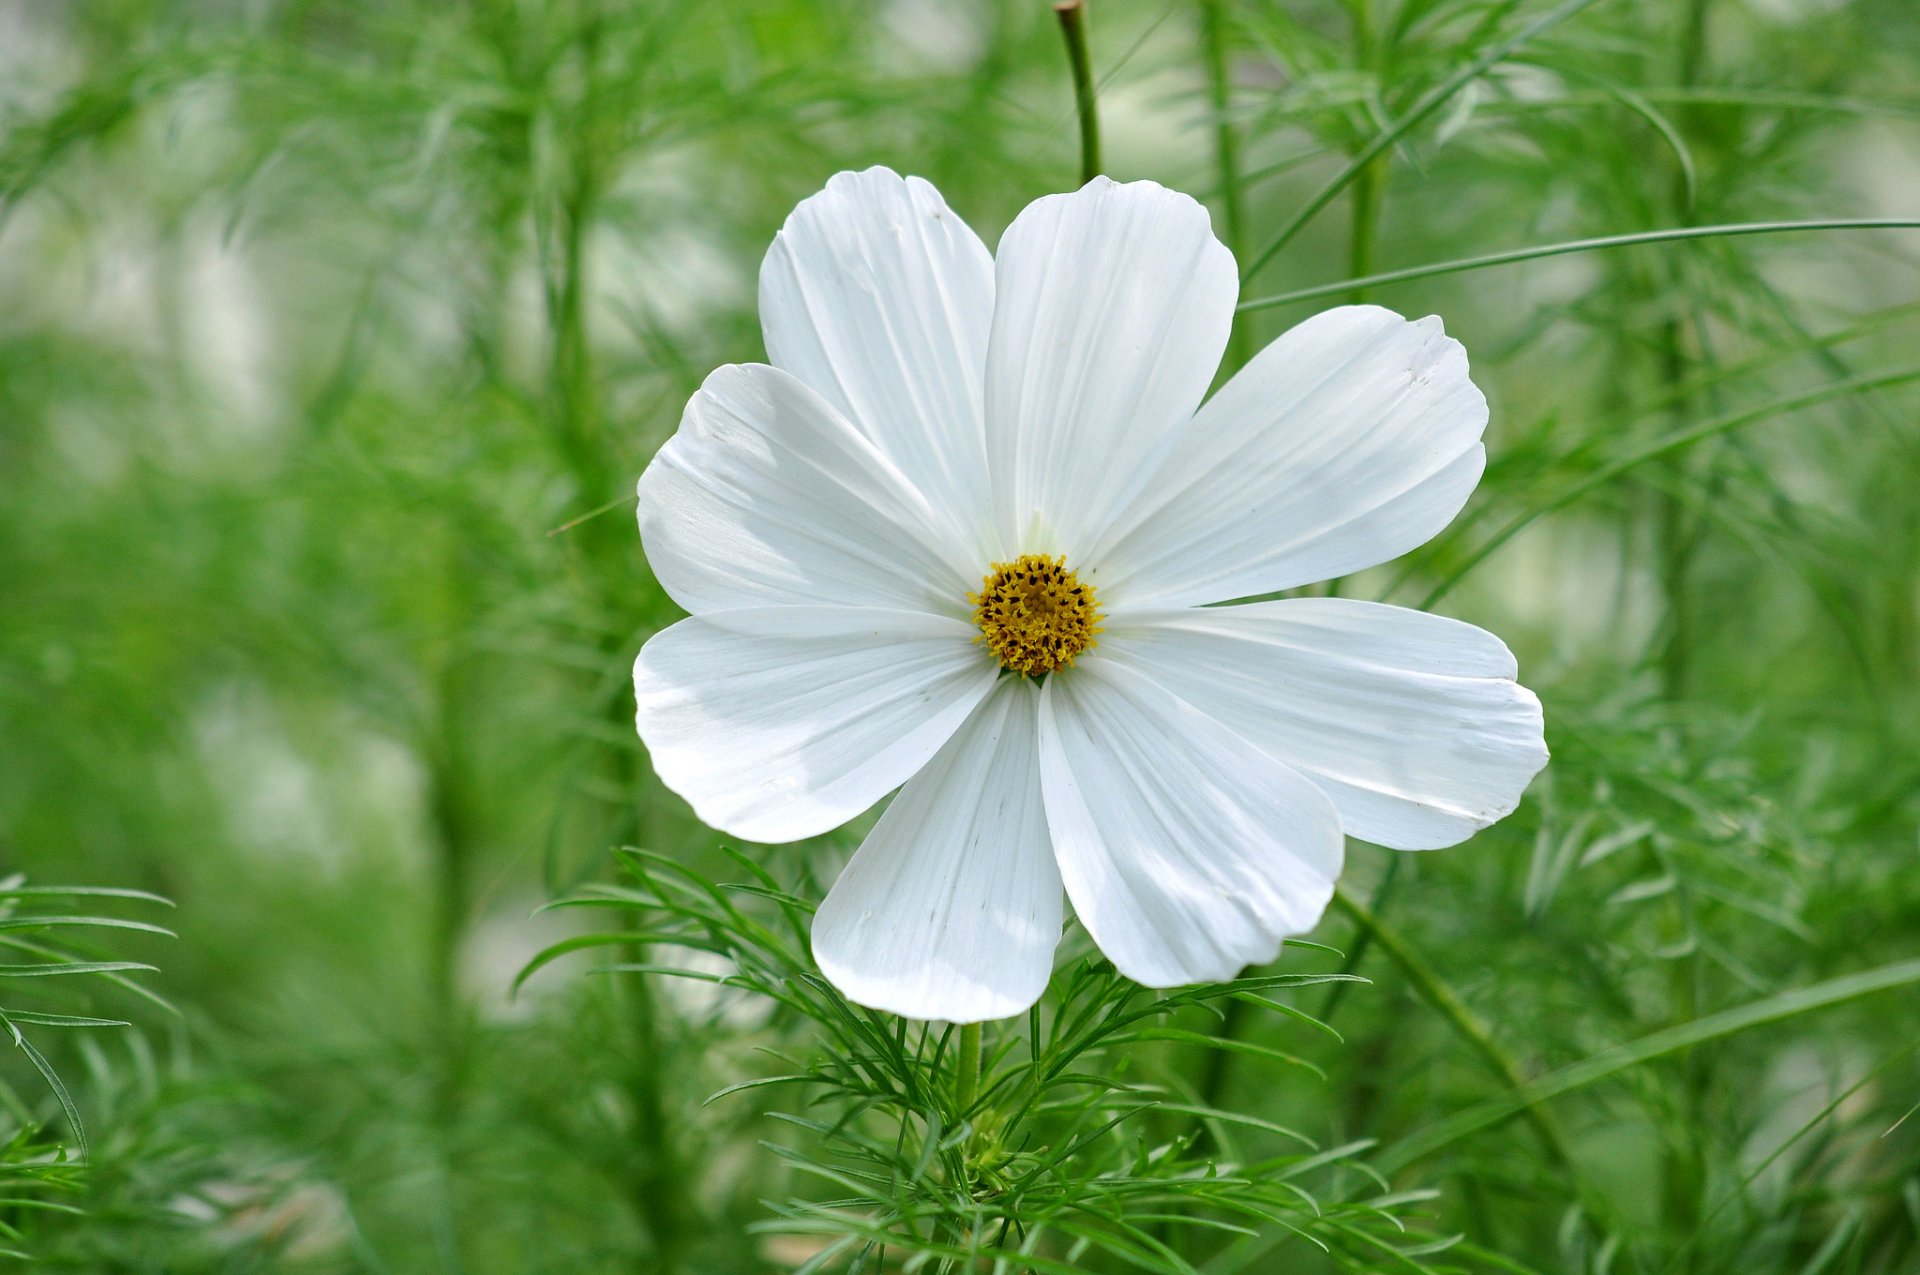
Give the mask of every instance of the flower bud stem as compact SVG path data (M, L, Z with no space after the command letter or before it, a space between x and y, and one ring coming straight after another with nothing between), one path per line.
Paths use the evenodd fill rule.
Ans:
M1091 181L1102 169L1095 83L1091 71L1087 37L1086 0L1060 0L1053 8L1060 23L1065 41L1072 75L1080 130L1081 154L1081 184Z

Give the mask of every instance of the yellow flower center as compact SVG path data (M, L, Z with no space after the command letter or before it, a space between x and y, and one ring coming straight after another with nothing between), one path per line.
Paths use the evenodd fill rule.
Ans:
M983 635L975 640L987 644L1005 669L1030 677L1072 666L1075 657L1094 645L1101 618L1093 587L1080 582L1061 557L1025 554L1008 563L994 563L979 592L967 595Z

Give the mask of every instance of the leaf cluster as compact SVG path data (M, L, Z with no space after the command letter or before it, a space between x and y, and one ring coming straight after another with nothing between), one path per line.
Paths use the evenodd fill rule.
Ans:
M1211 1270L1240 1269L1223 1250L1274 1226L1346 1269L1425 1269L1422 1259L1448 1246L1412 1232L1404 1217L1427 1193L1395 1193L1366 1162L1366 1139L1327 1148L1280 1123L1207 1105L1179 1066L1194 1050L1225 1050L1275 1066L1318 1071L1311 1062L1274 1046L1219 1033L1227 1005L1238 1001L1305 1031L1332 1031L1291 1001L1302 988L1364 979L1341 973L1266 973L1165 994L1142 990L1093 954L1068 960L1026 1019L974 1029L910 1021L851 1004L818 974L808 950L810 905L744 853L728 853L745 880L719 885L674 857L629 847L620 852L624 882L592 886L554 908L616 913L626 926L580 934L549 947L523 969L520 980L568 954L613 949L623 957L598 971L655 979L690 979L717 989L712 1013L723 1014L743 1000L777 1006L780 1047L763 1047L758 1055L781 1070L738 1080L712 1094L709 1103L776 1088L793 1091L802 1105L769 1115L799 1136L763 1144L814 1190L780 1203L759 1231L807 1239L816 1247L798 1270L881 1270L902 1259L913 1269L1069 1272L1096 1258L1120 1268L1193 1275L1193 1238L1224 1253ZM1331 950L1299 943L1302 954Z

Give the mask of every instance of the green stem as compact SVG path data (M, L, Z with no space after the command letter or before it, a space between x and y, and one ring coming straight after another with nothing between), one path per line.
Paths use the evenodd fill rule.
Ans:
M1230 0L1199 0L1200 31L1214 125L1215 158L1224 218L1224 242L1238 262L1245 250L1245 206L1242 185L1239 135L1230 118L1231 88L1227 35L1227 11ZM1246 315L1236 312L1232 325L1226 371L1230 372L1244 366L1252 354L1252 333ZM1215 1051L1217 1057L1226 1051Z
M1379 222L1384 190L1384 164L1379 158L1362 167L1356 178L1352 195L1349 238L1349 276L1356 280L1347 296L1350 304L1360 304L1366 302L1369 286L1367 278L1373 272Z
M1355 171L1350 203L1348 275L1362 281L1374 271L1378 225L1383 201L1386 157L1383 153L1361 163ZM1357 68L1379 80L1379 51L1373 11L1373 0L1354 0L1354 57ZM1366 285L1358 282L1348 298L1351 304L1363 304L1367 295Z
M1668 624L1658 660L1666 699L1677 702L1686 696L1693 635L1691 567L1698 540L1698 519L1690 518L1685 502L1670 489L1657 492L1661 556L1660 571ZM1662 327L1659 376L1668 392L1685 382L1688 363L1687 334L1701 335L1697 317L1690 311L1671 317ZM1680 37L1677 76L1680 87L1691 87L1698 78L1705 54L1707 0L1688 0ZM1670 188L1671 215L1684 226L1696 217L1691 170L1681 160L1687 153L1678 139L1672 147L1677 162ZM1675 297L1688 295L1678 262L1663 283ZM1676 428L1692 416L1693 406L1688 396L1676 396L1673 412ZM1680 458L1670 463L1670 475L1676 487L1685 477ZM1682 122L1690 119L1690 113L1681 113Z
M1061 0L1053 6L1065 40L1072 77L1079 125L1081 157L1081 185L1101 174L1102 166L1095 82L1091 70L1087 34L1087 20L1084 0Z
M982 1048L982 1029L980 1024L973 1023L961 1026L957 1048L955 1092L956 1111L963 1119L970 1112L977 1098Z
M1655 487L1659 513L1660 579L1666 605L1665 639L1659 651L1659 668L1664 695L1670 704L1688 697L1695 624L1692 571L1704 524L1703 516L1693 515L1680 492L1686 482L1688 454L1679 453L1664 461L1672 485ZM1690 1233L1697 1227L1706 1184L1706 1154L1697 1127L1689 1124L1673 1133L1662 1162L1662 1196L1667 1223L1677 1235ZM1694 416L1692 398L1677 388L1686 384L1689 363L1688 336L1704 349L1704 335L1697 313L1688 307L1662 324L1658 371L1661 389L1674 397L1673 426L1680 429ZM1705 58L1707 0L1688 0L1679 43L1678 82L1686 88L1697 80ZM1668 975L1680 1021L1692 1021L1700 1015L1701 954L1697 943L1689 957L1672 961ZM1694 175L1683 139L1675 138L1671 147L1674 172L1668 189L1672 218L1684 226L1696 220ZM1699 1056L1690 1052L1678 1061L1687 1108L1697 1110L1705 1095L1705 1077ZM1697 929L1684 877L1675 878L1682 883L1672 896L1678 913L1671 920L1679 939ZM1675 261L1663 274L1673 297L1688 297L1684 261ZM1702 458L1711 470L1711 447Z

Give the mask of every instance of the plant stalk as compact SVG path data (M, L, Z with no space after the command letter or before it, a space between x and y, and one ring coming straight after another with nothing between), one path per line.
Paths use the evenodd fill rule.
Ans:
M957 1049L955 1089L956 1110L964 1119L977 1100L982 1048L982 1027L978 1022L961 1026Z
M1386 171L1386 155L1382 153L1360 163L1355 173L1350 198L1348 276L1362 281L1375 271L1377 234L1383 201ZM1372 0L1354 0L1354 59L1359 70L1370 75L1377 75L1380 60ZM1355 284L1348 298L1351 304L1362 304L1367 298L1367 286L1363 282Z
M1245 206L1242 184L1239 134L1228 114L1231 106L1231 83L1227 37L1227 11L1230 0L1199 0L1200 29L1214 128L1215 159L1224 223L1224 241L1238 263L1245 251ZM1231 330L1226 373L1243 368L1253 353L1250 320L1236 309Z
M1079 125L1081 160L1080 183L1084 185L1102 172L1102 166L1096 93L1090 62L1087 33L1086 0L1061 0L1053 7L1064 37L1072 77Z

